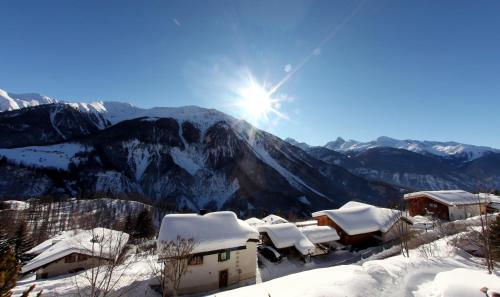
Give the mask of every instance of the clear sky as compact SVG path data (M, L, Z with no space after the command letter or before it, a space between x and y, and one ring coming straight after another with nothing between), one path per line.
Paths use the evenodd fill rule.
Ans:
M0 0L0 88L12 92L37 92L59 99L84 101L103 100L126 101L141 107L196 105L219 109L237 117L248 117L248 109L234 104L252 80L267 90L274 89L272 109L267 118L249 119L258 126L283 138L290 137L316 145L322 144L339 136L366 141L382 135L404 139L451 140L500 148L500 1L390 1L386 0L314 1L232 1L144 1Z

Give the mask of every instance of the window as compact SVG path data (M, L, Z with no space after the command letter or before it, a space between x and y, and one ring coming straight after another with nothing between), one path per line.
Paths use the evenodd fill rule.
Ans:
M72 263L77 261L77 255L75 254L69 254L71 255L67 255L64 259L66 260L63 262L68 263Z
M203 256L199 255L195 256L193 256L189 261L188 265L199 265L203 264Z
M432 208L437 208L437 204L435 203L429 203L429 206Z
M226 252L219 253L218 256L218 261L221 262L226 261L230 259L230 251L226 251Z
M79 254L78 257L78 261L81 262L79 261L84 261L88 259L88 256L83 254Z

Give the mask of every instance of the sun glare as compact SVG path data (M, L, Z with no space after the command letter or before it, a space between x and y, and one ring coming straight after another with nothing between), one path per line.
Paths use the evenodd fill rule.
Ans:
M251 86L241 91L241 106L248 115L249 116L257 120L263 118L267 118L268 113L272 111L272 100L270 97L268 92L262 87L256 84L252 84Z
M282 107L282 103L287 97L282 95L275 97L273 92L266 88L266 85L259 84L252 75L247 75L249 76L242 80L235 92L236 97L231 105L237 107L241 113L242 118L255 125L268 128L269 126L275 125L281 120L288 120L288 117L280 111Z

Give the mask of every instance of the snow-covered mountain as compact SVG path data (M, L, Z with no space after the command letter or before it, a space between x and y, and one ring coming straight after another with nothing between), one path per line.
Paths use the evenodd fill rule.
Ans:
M466 161L470 161L485 155L486 154L491 152L500 153L500 149L482 146L478 146L453 142L424 141L412 140L399 140L384 136L381 136L375 140L367 142L361 142L354 140L345 140L339 137L334 141L329 142L323 147L340 152L361 152L378 147L386 147L399 149L403 149L417 153L424 154L430 154L445 157L459 158Z
M49 97L34 93L18 94L8 93L0 88L0 111L6 111L13 110L26 107L37 106L43 104L57 103L57 100L49 98Z
M102 193L116 195L138 195L156 200L177 209L234 209L243 215L280 210L301 214L314 209L336 206L350 199L360 199L379 204L401 195L399 188L362 179L340 167L315 159L305 152L273 135L257 129L246 122L238 120L216 110L193 106L174 108L160 108L142 109L125 103L113 102L77 103L59 102L0 112L0 185L0 197L67 196L98 196Z
M372 180L381 181L414 190L462 189L472 191L480 191L491 190L500 188L500 153L495 149L459 144L433 142L401 141L384 138L368 143L362 143L351 140L347 142L340 138L324 146L312 147L304 149L313 157L328 163L337 165L347 169L354 174ZM438 147L446 149L433 153ZM409 145L410 142L415 145Z

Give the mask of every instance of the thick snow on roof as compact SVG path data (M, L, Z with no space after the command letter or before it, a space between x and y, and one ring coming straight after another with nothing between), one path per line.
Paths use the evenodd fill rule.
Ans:
M495 194L485 193L480 193L478 194L481 199L481 201L486 201L490 203L496 203L500 204L500 196L494 195Z
M308 226L306 227L300 229L300 230L313 244L329 242L339 240L340 238L335 229L329 226Z
M353 235L379 231L386 232L392 227L398 215L398 211L390 209L377 207L371 205L358 202L350 201L340 208L333 210L324 210L312 213L312 217L316 217L326 215L348 234Z
M293 223L298 227L302 227L311 226L319 225L318 224L317 220L310 220L306 221L302 221Z
M159 233L158 240L159 245L163 241L169 241L176 240L178 236L185 239L194 239L196 245L192 253L198 253L245 246L247 241L251 239L258 240L259 236L258 232L247 223L237 218L235 212L225 211L214 212L203 215L193 214L168 214L163 219Z
M263 225L258 227L260 233L265 232L269 237L273 243L278 249L285 248L293 246L303 255L307 255L311 253L315 250L315 245L292 223L281 223L279 224L267 225Z
M267 224L264 221L255 217L253 217L246 220L245 221L246 223L255 228L261 225Z
M47 248L42 245L43 252L23 266L21 272L24 273L34 270L42 266L64 257L73 253L77 253L110 259L118 257L129 238L129 234L118 231L102 228L95 228L90 230L82 230L70 237L68 233L63 237L59 237L60 240L53 245Z
M270 224L274 224L287 223L289 222L285 219L279 216L272 214L269 215L262 219L265 223Z
M39 244L28 251L25 253L29 254L36 255L40 254L52 246L61 241L69 239L72 237L76 236L77 234L81 232L85 232L85 230L79 229L75 229L73 230L63 231L61 232L57 235Z
M0 202L0 203L4 209L17 210L25 210L25 209L29 208L29 204L27 202L14 200L7 200Z
M439 191L423 191L405 194L404 199L408 200L416 197L425 196L450 206L461 205L474 204L478 203L478 199L477 195L461 190L443 190ZM484 198L480 200L484 203Z

